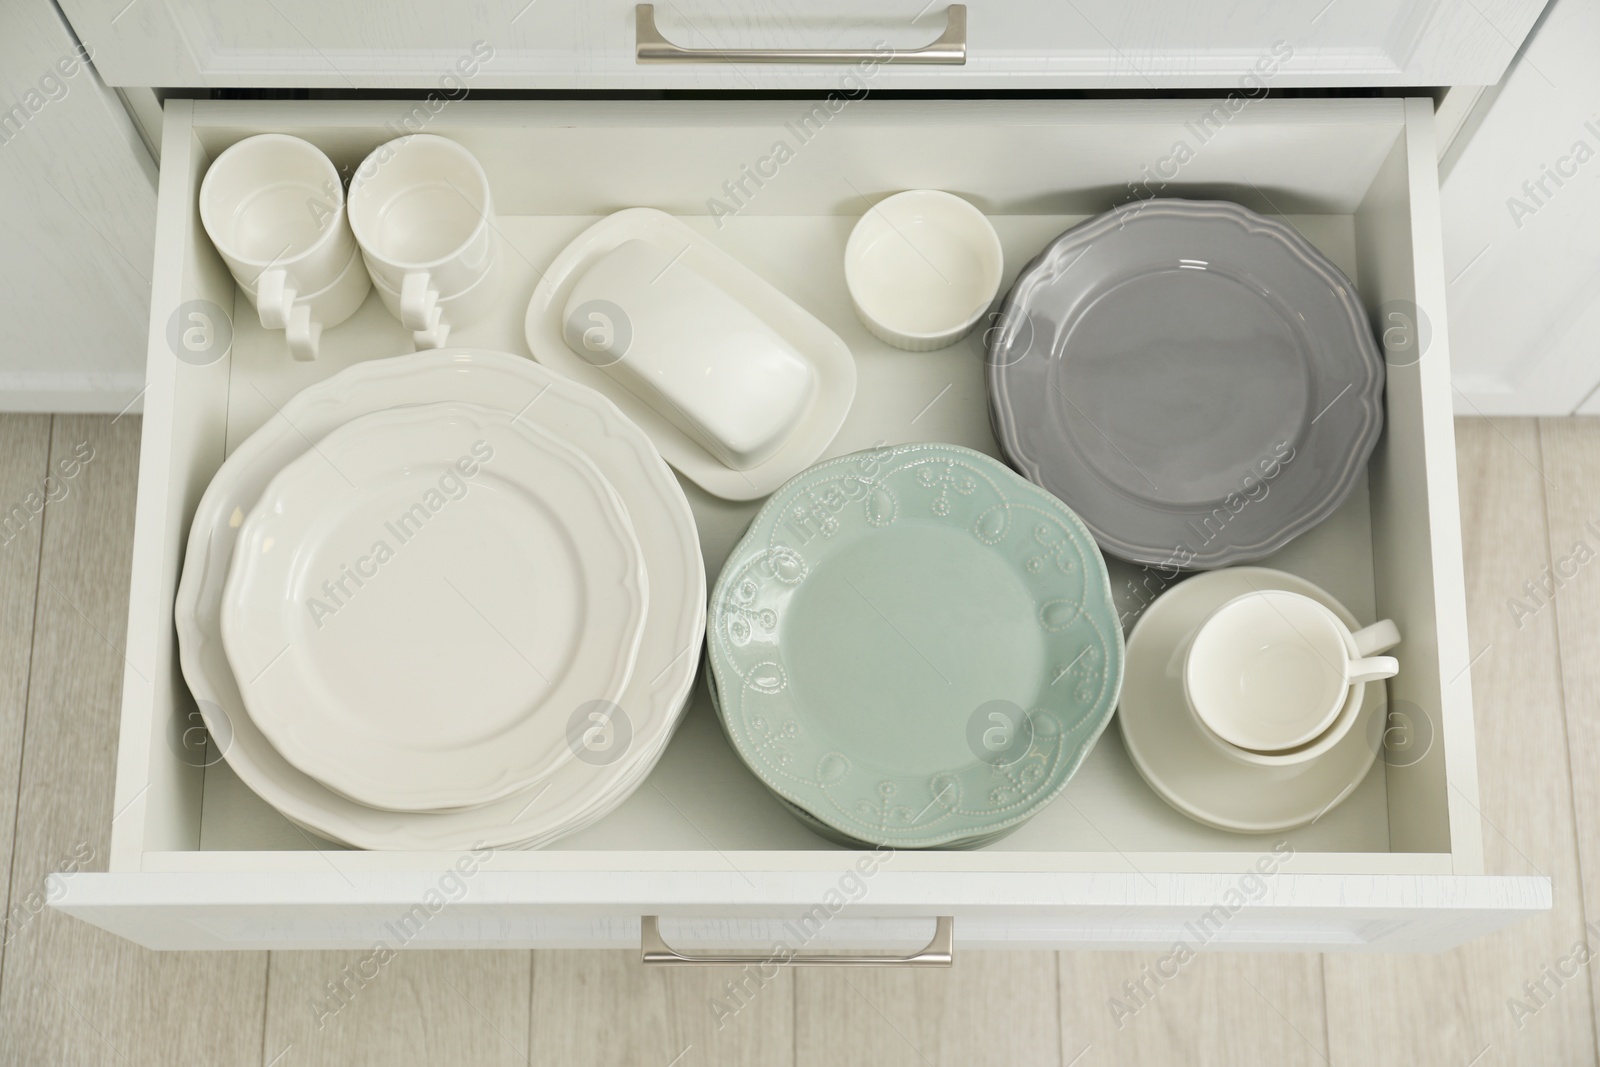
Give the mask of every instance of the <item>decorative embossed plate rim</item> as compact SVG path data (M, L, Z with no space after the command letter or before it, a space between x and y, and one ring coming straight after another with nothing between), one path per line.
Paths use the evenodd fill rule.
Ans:
M950 846L1017 826L1058 796L1109 722L1120 690L1124 649L1103 558L1088 531L1068 507L992 458L959 446L925 443L868 450L819 464L791 480L770 498L730 556L713 590L708 621L708 656L720 697L723 723L735 750L760 779L778 795L849 838L904 847ZM1034 736L1024 754L1004 768L973 758L931 774L862 773L859 761L803 736L804 704L751 705L751 696L767 700L783 695L781 617L763 603L762 586L794 588L829 552L830 539L844 521L884 528L902 517L893 493L903 481L916 486L929 516L958 523L995 551L1034 593L1052 664L1041 678L1030 708ZM800 550L783 528L802 497L810 510L802 515L824 539ZM1051 683L1070 671L1079 684L1052 691ZM1097 644L1104 659L1096 671L1086 651ZM1024 560L1007 557L1025 549L1033 554ZM782 713L792 716L782 723L768 723ZM876 803L875 818L861 807ZM1090 677L1095 687L1078 692Z

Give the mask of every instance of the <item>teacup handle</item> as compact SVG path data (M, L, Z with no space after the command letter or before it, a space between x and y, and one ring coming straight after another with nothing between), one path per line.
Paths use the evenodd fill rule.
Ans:
M1395 676L1399 670L1398 660L1393 657L1377 656L1350 661L1348 672L1349 683L1353 685L1387 678Z
M428 272L418 271L406 274L403 278L401 292L401 322L405 328L414 332L430 332L439 325L438 291L431 284L431 278Z
M282 330L287 328L297 294L295 288L289 287L286 270L274 269L263 272L258 278L256 303L261 324L265 329Z
M437 322L435 326L428 330L413 332L413 341L415 350L419 352L443 347L450 329L449 323Z
M1352 634L1355 646L1361 656L1366 657L1385 652L1401 643L1401 635L1395 623L1391 620L1385 619L1364 628Z
M298 361L313 361L318 358L320 335L322 331L322 323L312 321L309 306L302 305L291 308L286 326L286 337L292 357Z

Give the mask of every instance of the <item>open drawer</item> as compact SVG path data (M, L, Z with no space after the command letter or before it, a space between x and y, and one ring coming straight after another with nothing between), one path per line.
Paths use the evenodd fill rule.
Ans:
M172 607L191 513L220 460L299 389L356 361L409 351L409 337L372 296L356 317L325 334L319 362L293 363L279 333L265 334L204 235L195 206L200 177L220 150L252 132L282 131L310 139L346 168L395 133L407 106L393 102L168 102L165 122L144 435L110 872L57 876L55 906L152 948L638 946L642 916L656 916L674 944L888 947L926 939L937 917L951 915L960 946L1162 946L1439 949L1552 905L1548 879L1483 875L1431 112L1428 100L1266 100L1227 116L1204 101L855 101L814 130L800 122L811 102L460 102L441 111L427 128L463 142L482 160L494 189L512 296L490 321L458 331L451 342L523 353L522 316L541 268L596 216L636 204L672 211L797 300L847 340L859 365L858 399L830 454L891 442L933 438L996 453L985 410L981 334L934 354L890 350L856 322L841 275L844 242L866 202L909 187L952 189L989 212L1004 242L1009 275L1070 223L1135 196L1225 197L1286 218L1355 280L1370 310L1420 307L1432 322L1424 354L1389 366L1386 429L1364 481L1334 517L1265 562L1321 583L1365 619L1393 617L1407 638L1390 697L1413 733L1402 757L1381 759L1354 794L1306 828L1262 838L1211 830L1173 811L1144 784L1112 728L1059 799L1019 831L982 850L903 852L871 860L816 838L747 772L719 732L703 686L657 770L616 813L545 851L477 855L349 852L310 839L239 783L224 761L194 768L170 739L188 724L193 705L177 666ZM230 353L203 367L178 358L168 338L181 306L200 299L234 311ZM711 576L759 504L719 501L688 485ZM1127 622L1154 593L1149 575L1113 565ZM781 140L792 148L776 174L730 201L730 188Z

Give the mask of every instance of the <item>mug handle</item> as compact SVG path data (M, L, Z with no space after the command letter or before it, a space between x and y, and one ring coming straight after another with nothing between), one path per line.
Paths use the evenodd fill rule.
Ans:
M1366 657L1385 652L1401 643L1401 636L1395 623L1391 620L1385 619L1364 628L1352 634L1352 638L1360 656Z
M1397 659L1387 656L1377 656L1350 661L1348 668L1348 682L1352 685L1394 677L1400 671Z
M295 289L288 286L287 273L280 268L263 272L258 278L256 303L262 327L266 329L279 330L287 329L297 293Z
M413 331L413 343L416 351L423 351L443 347L450 330L449 323L439 322L429 330Z
M301 305L291 309L286 327L286 336L291 354L295 360L306 362L318 359L320 336L322 329L322 323L312 321L309 306Z
M431 286L431 277L427 271L410 272L404 276L401 289L401 322L405 328L414 332L431 332L439 325L440 311L438 304L439 295L437 290Z

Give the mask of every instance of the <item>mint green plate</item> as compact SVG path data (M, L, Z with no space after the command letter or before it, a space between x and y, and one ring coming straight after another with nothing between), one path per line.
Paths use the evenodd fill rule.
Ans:
M807 811L779 795L779 803L809 829L820 836L836 844L855 849L872 847L871 843L864 842L844 834L834 827L819 821ZM1011 833L1021 825L1020 823L995 833L963 838L944 843L945 848L966 850L983 847ZM710 679L707 687L712 707L726 735L726 723L722 716L718 687L714 679Z
M1064 504L985 455L949 444L913 444L876 449L821 463L791 480L769 499L727 561L711 597L707 645L726 730L740 758L778 795L840 833L859 841L913 848L957 844L1019 825L1058 795L1110 720L1123 676L1123 643L1103 558L1082 523Z

